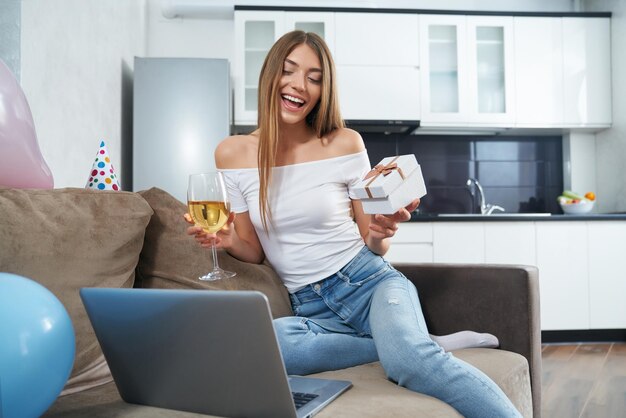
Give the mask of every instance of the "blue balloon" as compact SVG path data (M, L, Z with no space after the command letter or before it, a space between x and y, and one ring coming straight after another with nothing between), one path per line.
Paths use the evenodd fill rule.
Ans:
M11 273L0 273L0 415L5 418L24 417L39 417L46 411L59 395L71 373L75 354L75 336L70 317L61 302L45 287L32 280Z

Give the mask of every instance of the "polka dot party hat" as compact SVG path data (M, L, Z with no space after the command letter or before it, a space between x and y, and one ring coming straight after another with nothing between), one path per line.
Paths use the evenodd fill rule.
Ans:
M101 190L113 190L117 191L121 189L117 176L114 171L113 165L111 163L107 148L104 141L101 141L100 146L87 182L85 188L89 188Z

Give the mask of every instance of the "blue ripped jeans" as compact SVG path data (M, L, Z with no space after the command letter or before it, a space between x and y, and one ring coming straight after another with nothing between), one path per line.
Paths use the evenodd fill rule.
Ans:
M517 417L521 416L500 388L481 371L446 352L430 338L415 287L406 277L392 267L381 257L364 247L352 260L337 273L319 282L311 284L290 296L295 316L276 319L274 324L288 374L304 375L323 371L340 369L380 360L389 379L409 389L435 397L449 404L465 417Z

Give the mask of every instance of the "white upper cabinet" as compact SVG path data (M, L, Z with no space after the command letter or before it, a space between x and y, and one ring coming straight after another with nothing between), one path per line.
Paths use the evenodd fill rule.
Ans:
M334 23L335 14L331 12L285 12L284 19L285 19L284 28L285 33L294 30L301 30L305 32L311 32L316 34L324 39L330 50L331 54L335 55L335 21Z
M609 127L612 121L611 106L611 74L610 53L611 49L610 28L610 20L606 18L563 18L563 44L564 118L563 122L565 127Z
M420 120L418 32L418 16L411 14L338 13L337 13L335 17L336 44L335 59L337 73L339 98L343 118L350 120Z
M418 41L418 16L414 14L345 13L335 13L336 41L335 61L337 65L390 66L419 66Z
M515 119L514 57L513 28L513 18L504 16L491 16L487 17L473 16L467 16L467 23L468 57L467 55L469 98L469 121L473 123L488 124L494 126L513 126Z
M466 54L467 53L465 16L449 16L421 15L420 20L420 43L422 123L452 123L465 121L468 112Z
M576 18L570 17L558 18L516 17L514 21L515 41L516 111L516 126L525 127L599 128L610 127L612 119L611 108L610 18Z
M440 15L421 15L420 20L420 31L422 110L422 125L427 126L513 126L515 117L513 50L513 18L504 16L495 17Z
M519 127L606 128L612 124L611 105L610 19L606 18L473 16L453 16L421 15L420 20L422 127L464 126Z
M416 121L420 118L419 83L419 71L417 67L405 66L373 66L355 65L347 66L337 65L337 73L339 101L343 118L347 120L378 120L387 121L391 120Z
M268 52L274 43L284 32L284 12L278 11L240 11L235 14L235 64L233 68L233 83L235 87L234 103L235 107L235 125L256 125L257 121L258 93L258 81L262 65Z
M268 52L276 40L285 33L297 29L315 33L324 38L332 54L334 47L334 13L300 12L266 11L236 11L235 16L235 64L233 68L233 82L235 90L235 125L256 125L257 121L258 93L258 81L262 65Z
M486 16L452 14L384 13L237 10L235 14L235 59L233 70L235 125L257 125L257 88L260 69L270 47L284 33L296 29L317 33L324 38L335 60L342 117L347 120L420 121L424 132L444 130L525 128L603 129L611 126L611 60L610 17L572 17Z
M562 19L549 17L514 17L515 48L516 116L516 125L527 127L552 127L561 126L563 122L563 99L564 95L563 72L563 46Z

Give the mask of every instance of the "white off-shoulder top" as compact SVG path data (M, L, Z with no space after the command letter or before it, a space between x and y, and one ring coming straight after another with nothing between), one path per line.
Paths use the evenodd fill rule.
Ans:
M283 281L289 292L294 293L308 284L316 282L337 272L355 256L365 244L351 215L351 200L356 198L350 189L371 169L366 150L358 153L320 160L272 168L272 183L269 195L272 214L272 226L267 234L262 225L259 207L259 177L257 168L231 169L222 169L231 202L231 210L236 213L248 212L265 253L267 259Z

